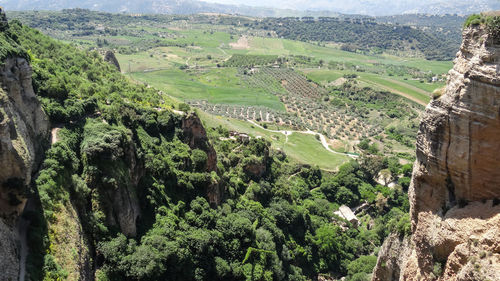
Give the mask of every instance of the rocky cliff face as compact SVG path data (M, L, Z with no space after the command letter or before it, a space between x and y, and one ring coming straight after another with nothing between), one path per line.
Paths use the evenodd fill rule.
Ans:
M217 159L216 152L209 142L206 132L200 119L196 114L192 113L182 119L182 128L184 135L184 142L188 144L191 149L198 149L202 150L206 152L208 157L206 167L207 171L217 171Z
M113 52L108 50L109 51L106 51L104 58L105 61L113 65L117 68L118 71L121 71L121 69L118 61L114 53Z
M417 159L409 192L413 235L410 243L392 255L404 256L400 261L389 264L390 257L388 248L382 250L372 280L500 280L500 202L500 156L498 152L500 148L500 38L483 27L476 26L464 30L462 45L455 61L454 67L450 72L445 94L440 98L431 102L427 107L421 123L417 141ZM389 272L398 271L400 267L399 274L386 275ZM385 247L390 248L393 243L387 242Z
M103 188L107 204L104 209L106 210L108 222L111 225L117 225L123 234L130 237L135 237L137 233L137 228L136 224L137 220L140 215L140 210L139 201L137 195L137 186L140 179L144 173L144 169L138 161L135 148L133 144L129 142L124 150L123 160L128 170L128 176L123 183L111 189L107 188ZM117 175L113 175L118 179L121 177Z
M207 136L206 132L201 121L197 115L193 113L186 116L182 119L182 127L184 138L184 142L189 145L190 149L199 149L204 151L207 155L206 171L211 172L217 172L217 158L216 151L210 143ZM220 187L218 183L212 183L207 189L207 196L211 205L215 206L219 205L222 199L222 192Z
M22 212L27 201L25 194L31 182L32 176L40 163L43 153L44 142L48 141L49 123L34 93L31 82L31 69L26 60L19 58L8 58L0 68L0 81L2 88L0 92L0 258L0 272L6 275L6 280L16 280L19 272L19 261L18 257L19 249L16 242L19 238L14 228L18 217Z
M8 26L8 22L4 11L3 11L1 7L0 8L0 31L4 31Z

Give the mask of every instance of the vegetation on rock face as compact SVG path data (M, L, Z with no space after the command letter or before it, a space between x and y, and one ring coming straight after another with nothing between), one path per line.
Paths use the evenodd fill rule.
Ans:
M16 35L17 44L30 51L33 70L33 85L52 123L62 127L57 133L57 140L46 153L44 163L35 182L33 196L40 199L38 210L30 212L28 275L28 280L58 280L66 278L76 270L67 266L62 249L76 246L59 240L66 208L75 208L89 256L79 258L94 261L87 266L101 280L305 280L321 274L347 275L350 281L365 278L373 264L373 253L390 231L396 230L406 234L408 228L406 195L402 187L391 188L377 184L373 179L386 168L394 179L407 170L396 160L368 153L360 160L346 163L335 173L327 173L316 167L297 165L282 152L270 148L270 144L263 139L227 140L228 131L221 127L208 130L208 136L217 153L217 171L207 171L208 151L190 148L181 127L183 117L171 111L174 106L186 111L191 110L185 105L176 105L154 89L130 83L96 53L79 50L72 46L57 42L26 26L13 21L4 36ZM365 202L369 204L358 213L361 222L356 227L332 214L342 203L354 207ZM222 204L211 207L206 199L221 189ZM124 211L138 215L123 216ZM75 250L74 256L85 254ZM126 196L129 201L119 201Z
M467 19L464 24L464 28L467 28L473 26L482 25L486 26L487 29L490 34L492 34L492 38L497 38L500 33L500 14L494 12L490 13L486 12L487 13L480 14L476 14L470 15Z
M6 22L5 22L3 27L0 30L0 60L2 61L9 57L21 57L29 59L28 53L18 44L17 40L18 38L16 33L11 30ZM12 24L16 24L15 22Z

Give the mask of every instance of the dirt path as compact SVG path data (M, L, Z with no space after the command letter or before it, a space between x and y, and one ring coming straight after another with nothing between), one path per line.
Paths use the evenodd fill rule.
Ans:
M247 121L263 130L275 133L280 133L285 135L286 139L285 144L288 140L288 136L292 134L293 133L299 133L313 135L318 135L320 138L321 143L324 148L328 151L335 154L341 155L348 156L354 159L359 158L357 157L359 156L345 153L342 153L332 150L329 146L325 136L319 133L311 131L312 130L302 131L295 131L293 130L289 131L277 130L273 130L267 129L261 126L257 123L252 120L248 119L247 120Z
M53 129L52 127L51 134L51 144L55 144L58 140L57 135L58 131L62 128L58 127L54 127Z
M428 92L415 86L408 84L405 83L400 81L388 78L381 78L383 79L390 82L397 84L401 86L406 87L410 89L425 95L428 96L432 93L430 93Z
M227 55L227 52L220 47L217 48L225 55Z

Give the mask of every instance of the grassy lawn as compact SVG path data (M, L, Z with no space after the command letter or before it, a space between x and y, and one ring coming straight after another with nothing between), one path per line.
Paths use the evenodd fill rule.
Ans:
M321 143L312 135L298 133L294 133L288 137L288 142L286 142L286 138L283 134L270 132L257 127L245 121L229 118L211 115L198 110L198 112L206 128L213 128L219 126L232 130L248 134L252 136L260 136L271 142L273 148L282 150L292 159L300 163L312 165L317 165L322 169L332 171L345 162L349 161L349 157L329 152L325 150Z
M332 153L325 150L319 141L312 135L294 133L288 137L288 141L282 148L287 155L302 163L318 165L321 169L332 170L349 160L349 157Z

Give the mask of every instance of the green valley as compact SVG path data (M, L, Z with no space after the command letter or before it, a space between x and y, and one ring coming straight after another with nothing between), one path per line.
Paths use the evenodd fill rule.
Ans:
M357 145L361 140L367 139L376 144L384 155L413 155L413 145L407 141L415 136L419 114L431 98L431 94L435 89L443 87L446 73L451 66L451 61L430 61L416 53L397 51L348 50L337 43L305 40L299 41L282 38L268 25L264 28L252 18L222 15L162 16L140 16L112 15L81 10L70 10L66 13L47 12L59 25L46 21L44 14L14 13L14 15L32 26L45 28L47 33L59 39L77 44L80 48L114 50L122 71L134 81L159 90L163 95L173 97L209 114L205 120L211 115L222 116L233 123L238 119L243 121L252 120L266 126L278 126L284 130L313 131L324 135L336 150L358 154L363 152ZM289 146L286 150L291 157L306 164L315 164L311 158L303 157L302 147ZM347 91L368 95L360 99L376 103L371 105L345 95ZM341 162L326 160L320 166L327 170L335 170ZM67 34L65 25L69 16L76 18L71 34ZM243 132L257 137L260 132L250 126ZM403 108L406 114L391 112L391 107ZM342 21L334 24L348 26L354 22ZM384 133L396 127L397 135ZM402 130L402 126L409 126L412 130ZM321 144L318 140L314 146L321 148ZM328 155L335 159L339 155ZM271 143L277 143L266 136ZM314 143L306 139L304 143Z
M7 0L7 7L47 7L46 11L0 11L0 280L41 281L79 280L86 281L308 281L473 280L497 280L499 207L496 147L500 130L498 62L500 46L500 11L469 16L462 28L464 16L411 14L377 17L341 14L328 11L299 11L241 6L238 10L303 16L262 18L235 14L202 13L174 15L174 11L202 11L210 7L228 11L236 6L187 0L135 1L31 1ZM466 12L485 1L475 0L460 9ZM91 9L59 9L75 2ZM428 9L444 11L454 6L440 3ZM114 14L101 11L122 11Z

